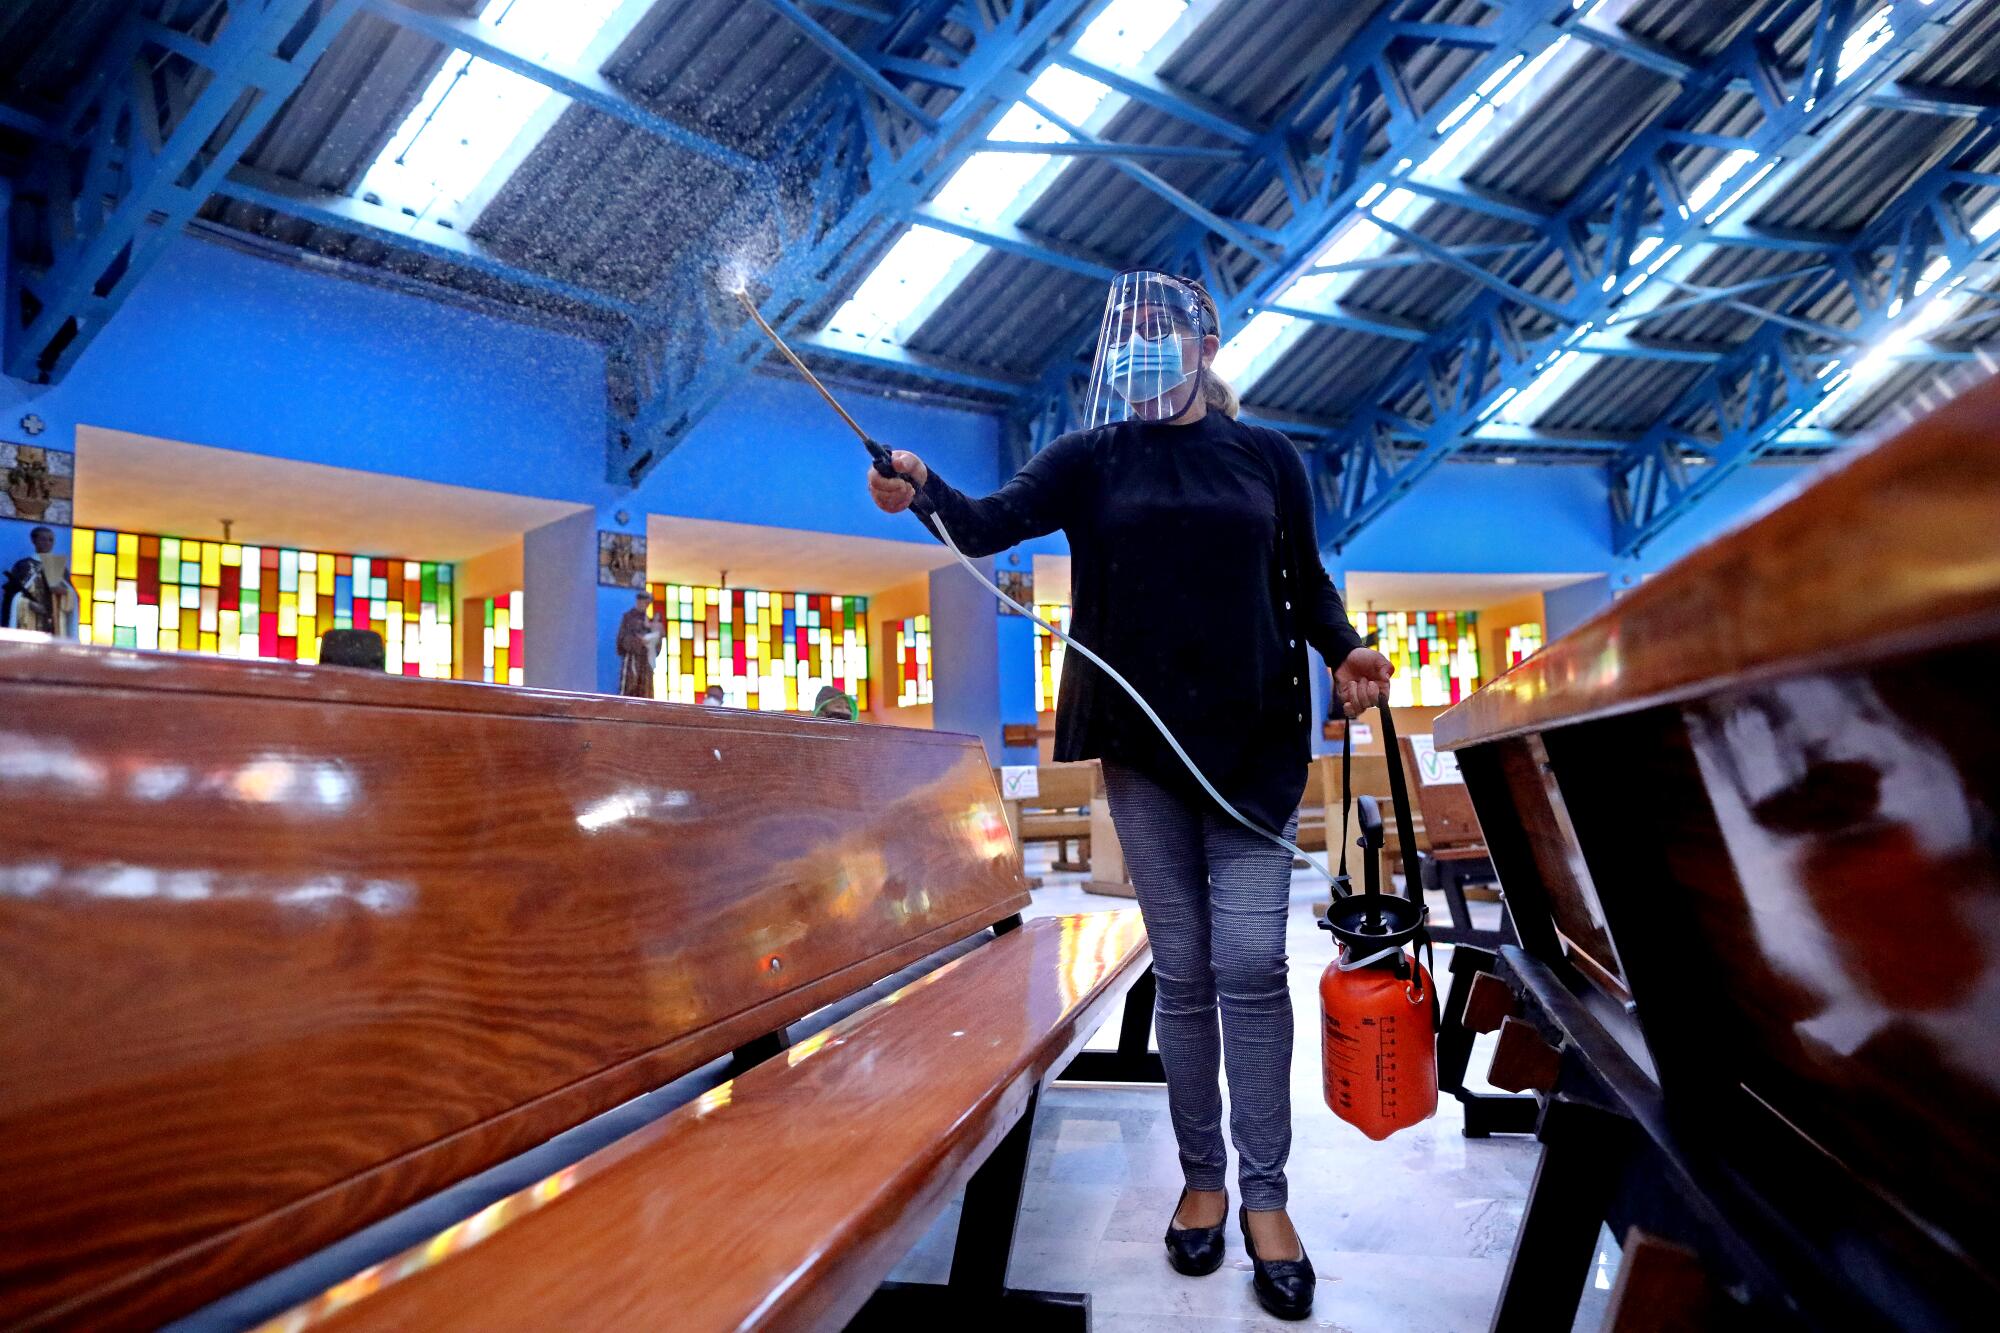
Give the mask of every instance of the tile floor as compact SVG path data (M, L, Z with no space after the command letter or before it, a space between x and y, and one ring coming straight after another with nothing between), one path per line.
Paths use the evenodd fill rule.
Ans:
M1465 1139L1456 1102L1446 1098L1435 1118L1378 1145L1325 1109L1319 1086L1317 977L1331 954L1327 936L1313 925L1312 902L1324 896L1323 880L1303 869L1294 878L1290 944L1297 1038L1293 1077L1292 1213L1320 1276L1315 1312L1303 1326L1363 1333L1474 1333L1487 1327L1535 1168L1539 1147L1528 1138ZM1046 1092L1039 1110L1009 1281L1014 1287L1090 1293L1096 1333L1224 1333L1285 1325L1262 1314L1249 1287L1250 1266L1234 1219L1229 1223L1230 1261L1208 1278L1187 1279L1167 1267L1160 1236L1182 1185L1163 1089L1060 1087ZM1080 876L1049 874L1046 849L1031 850L1030 870L1045 877L1031 915L1129 906L1080 890ZM944 1281L958 1220L954 1204L893 1274L910 1281ZM1576 1329L1599 1329L1617 1254L1606 1236ZM1093 1045L1110 1046L1118 1025L1115 1014ZM1473 1068L1483 1070L1486 1055L1476 1050Z

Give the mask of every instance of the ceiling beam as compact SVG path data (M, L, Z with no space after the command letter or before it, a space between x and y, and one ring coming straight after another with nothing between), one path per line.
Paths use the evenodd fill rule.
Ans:
M435 0L365 0L369 8L387 21L507 70L600 113L612 117L682 149L736 171L752 175L764 172L764 165L741 150L719 143L643 106L595 69L559 66L521 48L506 29L444 7Z
M1808 309L1843 291L1853 296L1857 314L1832 345L1819 338L1802 338L1788 322L1775 318L1685 389L1653 426L1609 464L1615 548L1621 555L1634 555L1697 505L1732 473L1773 450L1822 443L1826 438L1813 419L1835 392L1867 392L1847 380L1858 373L1877 383L1884 364L1904 355L1897 345L1943 322L1932 301L1972 300L1969 293L1992 282L2000 249L2000 226L1981 239L1963 226L1961 200L1978 188L1965 182L1957 166L1984 160L2000 149L2000 111L1988 111L1984 127L1948 161L1922 174L1848 251L1832 258L1831 271L1791 303ZM1944 263L1933 279L1923 277L1940 258Z
M1017 0L973 28L971 46L956 53L954 68L965 86L926 130L886 132L873 105L832 86L794 122L785 170L811 181L807 216L788 214L782 206L764 218L725 217L705 243L690 247L668 282L660 305L681 317L637 329L615 356L637 388L631 402L615 406L609 450L611 479L634 486L771 350L754 325L740 316L716 269L739 245L747 224L768 223L776 235L771 261L746 276L764 316L786 336L798 332L806 315L858 282L861 267L990 135L1013 104L1016 90L1046 67L1111 0ZM923 32L908 31L908 40L922 42Z
M225 20L212 36L175 32L177 50L193 67L161 58L161 28L133 11L77 85L52 138L40 141L14 195L15 235L6 302L4 365L8 376L48 384L65 373L277 113L357 7L356 0L231 0Z
M1313 271L1330 237L1353 217L1363 198L1375 199L1396 186L1449 128L1451 114L1504 70L1524 64L1562 38L1577 14L1569 0L1518 0L1495 8L1474 47L1482 52L1429 107L1414 107L1397 61L1414 40L1386 7L1358 29L1325 68L1308 77L1257 139L1243 143L1242 164L1212 199L1180 210L1189 217L1144 256L1148 265L1200 275L1215 298L1225 330L1238 330L1254 315L1285 303L1282 297L1296 280ZM1075 425L1073 381L1086 348L1064 347L1042 371L1043 397L1031 406L1029 441L1036 448ZM1336 308L1330 311L1296 303L1286 311L1299 318L1403 340L1411 330ZM1274 184L1284 188L1290 207L1287 221L1275 230L1244 219ZM1387 149L1370 161L1361 152L1376 130L1375 109L1390 108ZM1458 249L1446 246L1438 261L1459 257Z
M1525 305L1506 290L1485 289L1447 330L1409 354L1374 386L1339 452L1337 504L1322 527L1322 539L1341 549L1513 402L1547 390L1542 375L1573 378L1589 364L1574 352L1655 275L1705 241L1736 193L1739 207L1749 209L1756 184L1783 160L1791 173L1833 138L1827 127L1940 33L1936 21L1961 9L1966 0L1893 0L1886 8L1893 31L1837 87L1826 77L1858 19L1849 5L1819 11L1797 0L1742 33L1694 72L1673 102L1619 154L1599 168L1547 224L1541 245L1516 261L1507 272L1523 276L1558 256L1572 277L1573 292L1561 301L1554 331L1530 339L1521 334ZM1739 79L1759 86L1763 120L1743 141L1754 158L1696 208L1676 171L1677 137L1702 120ZM1809 13L1822 15L1805 77L1790 85L1768 62L1768 33ZM1421 449L1395 456L1377 447L1377 438L1392 427L1385 407L1417 396L1430 405ZM1592 222L1609 218L1601 252L1580 245ZM1851 26L1834 23L1845 11Z

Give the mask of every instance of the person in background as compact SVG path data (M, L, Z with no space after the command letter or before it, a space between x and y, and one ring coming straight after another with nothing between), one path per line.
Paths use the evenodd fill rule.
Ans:
M855 699L832 685L824 685L817 694L811 716L854 722L856 715Z
M724 693L720 685L712 684L707 687L704 696L704 705L712 707L721 707L726 706Z
M1384 697L1393 667L1384 655L1363 646L1319 557L1311 482L1299 452L1280 431L1240 423L1235 392L1210 368L1223 334L1213 299L1192 279L1136 272L1113 280L1083 428L1050 442L993 496L965 496L909 451L892 454L895 479L867 472L873 500L890 514L909 508L920 491L964 554L984 557L1060 528L1072 548L1073 633L1137 686L1230 804L1264 828L1293 837L1309 759L1309 644L1333 667L1339 696L1352 716ZM1228 1205L1220 1071L1226 1057L1244 1236L1258 1301L1280 1318L1302 1319L1312 1308L1317 1276L1287 1213L1294 1028L1285 948L1292 879L1292 853L1235 823L1204 793L1142 712L1098 670L1071 654L1061 675L1056 760L1100 759L1108 800L1155 955L1157 1034L1186 1187L1166 1231L1167 1260L1178 1272L1200 1277L1222 1266Z
M324 632L320 637L319 657L320 665L371 669L379 672L386 671L386 647L382 634L366 629L332 629Z

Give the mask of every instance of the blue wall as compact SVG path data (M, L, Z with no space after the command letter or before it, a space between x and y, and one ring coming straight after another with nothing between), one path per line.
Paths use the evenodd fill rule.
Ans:
M914 542L930 541L908 516L883 516L866 498L862 451L806 386L791 380L754 375L665 458L636 493L605 481L603 350L586 340L183 237L148 276L60 386L35 387L0 378L0 435L24 440L15 423L29 410L46 419L45 443L72 448L78 424L590 505L593 526L643 531L647 513L755 523ZM1746 469L1634 562L1613 559L1603 479L1595 468L1441 467L1329 564L1338 579L1351 570L1600 574L1620 587L1667 563L1793 478L1794 468ZM878 439L915 451L962 489L981 493L1000 483L998 425L991 417L851 392L849 405ZM1002 667L976 701L959 701L981 734L1032 715L1033 661L1026 621L995 627ZM542 627L596 642L598 681L616 678L599 608L577 606L573 624ZM1030 544L1035 550L1065 550L1060 536Z
M1527 467L1466 464L1439 467L1359 535L1333 562L1340 569L1377 571L1535 573L1603 571L1608 567L1611 533L1606 488L1600 470L1587 467Z
M587 500L603 468L603 356L597 348L580 340L363 284L322 276L185 238L171 248L59 386L38 387L0 378L0 421L9 426L29 409L47 419L49 443L74 448L74 428L81 423L280 457L562 499Z
M31 386L0 377L0 421L11 439L20 414L33 410L48 421L47 443L70 449L79 423L267 455L574 502L630 511L638 528L645 512L756 522L914 541L929 540L911 521L883 515L867 501L862 450L805 385L754 376L659 465L638 492L620 491L605 480L604 354L594 343L370 285L323 276L199 240L185 239L175 244L59 386ZM980 415L872 398L854 407L878 437L936 459L942 472L979 489L996 483L997 424Z

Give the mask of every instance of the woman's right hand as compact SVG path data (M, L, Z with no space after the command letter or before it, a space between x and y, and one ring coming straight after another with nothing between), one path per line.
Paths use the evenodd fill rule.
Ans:
M897 480L884 477L871 465L867 472L870 495L878 507L887 513L896 514L908 509L915 500L916 490L924 485L928 478L928 469L914 453L898 450L891 453L891 463L900 476Z

